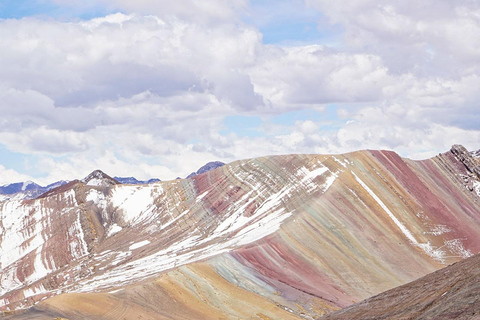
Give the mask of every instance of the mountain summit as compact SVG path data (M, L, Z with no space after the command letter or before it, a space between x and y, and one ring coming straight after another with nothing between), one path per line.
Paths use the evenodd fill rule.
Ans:
M102 171L100 170L95 170L83 179L80 181L89 186L109 186L119 184L119 182Z

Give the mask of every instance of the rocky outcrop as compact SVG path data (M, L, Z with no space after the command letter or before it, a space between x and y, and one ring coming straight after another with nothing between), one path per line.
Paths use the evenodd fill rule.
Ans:
M480 158L473 156L479 153L480 149L477 153L473 152L469 152L466 148L461 145L456 145L452 146L451 151L465 166L469 172L475 175L477 179L480 179Z
M478 195L480 195L480 158L476 155L480 154L480 150L476 152L469 152L466 148L461 145L453 145L450 151L459 161L465 167L465 172L459 172L458 174L463 180L463 184L469 191L474 192Z

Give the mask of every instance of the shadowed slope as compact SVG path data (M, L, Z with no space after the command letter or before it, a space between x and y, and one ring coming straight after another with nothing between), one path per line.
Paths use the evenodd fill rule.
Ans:
M437 271L410 283L383 293L319 319L325 320L362 319L366 320L399 319L480 319L480 255L476 255Z

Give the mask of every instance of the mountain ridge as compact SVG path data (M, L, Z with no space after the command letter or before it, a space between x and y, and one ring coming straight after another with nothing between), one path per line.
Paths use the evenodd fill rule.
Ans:
M75 310L74 301L87 301L94 290L104 298L156 319L173 311L179 318L262 317L262 310L268 310L270 318L313 318L350 305L386 290L408 282L480 251L480 193L465 187L476 178L452 150L428 160L416 161L402 158L393 152L372 150L339 155L295 155L273 156L237 161L189 179L160 182L144 186L128 185L94 186L77 183L57 194L23 203L13 201L0 204L0 216L5 236L25 235L17 240L28 245L0 242L0 249L12 253L0 259L1 266L5 271L0 278L0 311L25 309L47 297L56 297L45 300L32 310L66 318L76 312L95 318L93 309ZM149 296L162 295L166 304L148 310L141 306L145 302L124 298L135 293ZM182 309L181 296L189 296L197 309ZM21 224L9 218L9 212L15 212ZM216 294L229 302L220 303ZM18 228L29 225L29 232ZM168 302L178 307L169 310Z
M60 180L43 187L31 181L10 183L0 187L0 201L11 199L24 200L33 199L39 197L43 197L43 194L62 186L70 182L65 180ZM148 180L139 180L134 177L111 177L100 169L96 169L84 178L79 180L71 180L74 181L82 181L84 184L86 180L90 181L97 173L100 175L96 183L100 183L103 178L111 181L104 183L111 184L117 184L112 180L124 184L149 184L162 181L157 178L152 178ZM216 160L208 163L201 167L195 172L189 175L187 178L193 177L195 175L207 172L225 164Z

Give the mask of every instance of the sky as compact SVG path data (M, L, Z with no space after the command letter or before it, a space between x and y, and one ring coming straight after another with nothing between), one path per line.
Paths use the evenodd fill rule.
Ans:
M43 185L56 181L82 178L95 169L100 169L112 176L134 176L138 179L158 178L166 180L184 177L207 162L216 160L226 162L268 155L299 153L322 154L341 153L365 149L388 149L413 159L425 159L446 151L454 144L462 144L470 150L480 150L480 0L403 0L277 0L186 0L178 1L156 0L0 0L0 184L31 180Z

